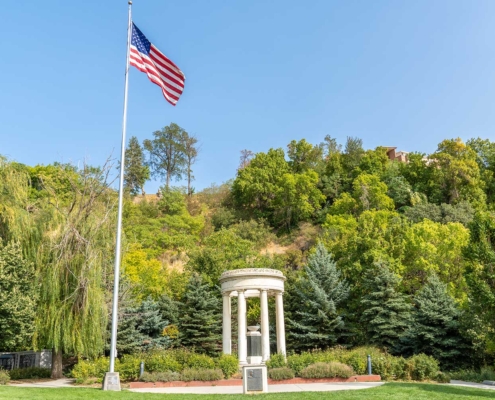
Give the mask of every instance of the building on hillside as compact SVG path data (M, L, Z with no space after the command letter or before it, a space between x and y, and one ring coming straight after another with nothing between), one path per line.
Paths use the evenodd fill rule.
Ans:
M384 146L387 155L390 160L395 161L406 163L408 162L408 154L410 153L403 151L396 151L397 147L392 147Z

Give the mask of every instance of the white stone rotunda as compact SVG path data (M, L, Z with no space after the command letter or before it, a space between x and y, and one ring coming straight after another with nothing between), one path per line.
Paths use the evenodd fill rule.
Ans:
M270 359L269 325L268 302L268 296L275 296L276 308L276 326L277 348L278 353L286 354L285 333L283 302L284 282L286 278L280 271L272 269L251 268L247 269L232 270L225 272L220 276L221 289L223 297L223 354L231 354L232 350L231 339L232 335L231 326L231 297L238 297L238 359L241 366L247 364L247 339L246 298L259 297L261 311L262 361L263 363Z

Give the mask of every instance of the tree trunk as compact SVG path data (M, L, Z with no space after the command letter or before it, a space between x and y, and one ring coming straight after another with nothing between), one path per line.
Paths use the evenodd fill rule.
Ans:
M51 378L54 379L60 379L63 377L62 370L63 365L62 364L62 350L57 350L53 349L52 352L52 361Z
M187 192L188 196L191 196L191 178L190 169L188 169L188 185Z
M166 189L169 189L170 178L170 174L167 170L166 181Z

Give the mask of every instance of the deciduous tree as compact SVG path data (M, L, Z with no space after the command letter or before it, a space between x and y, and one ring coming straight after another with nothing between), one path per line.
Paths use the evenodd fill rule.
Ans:
M288 147L287 155L289 159L289 165L294 173L301 173L309 170L318 171L323 162L322 155L322 149L318 146L314 146L306 141L305 139L299 140L301 141L292 140L287 147Z
M33 323L36 315L36 302L38 294L34 264L26 259L22 254L22 250L20 244L15 242L5 243L0 239L0 350L7 351L23 350L30 347L32 337L35 327Z
M52 365L52 378L62 377L62 354L66 353L92 357L100 354L104 348L108 313L106 301L106 289L114 254L115 215L114 210L115 194L109 189L107 179L110 168L107 164L101 169L84 168L80 173L80 181L72 182L73 197L70 203L58 201L56 192L46 187L51 194L50 205L54 214L46 227L38 257L38 267L40 296L37 311L35 343L36 347L50 348L54 350Z
M188 196L192 196L192 190L191 183L194 178L192 169L192 165L196 162L198 155L199 151L198 140L195 136L189 134L183 130L181 140L185 159L186 163L185 167L185 171L187 178L187 192Z
M172 123L161 130L153 132L154 140L144 140L144 148L148 151L149 157L147 162L151 170L152 175L158 177L165 177L166 188L170 188L170 182L173 178L180 180L185 172L187 163L184 151L184 146L182 140L185 130L176 124Z

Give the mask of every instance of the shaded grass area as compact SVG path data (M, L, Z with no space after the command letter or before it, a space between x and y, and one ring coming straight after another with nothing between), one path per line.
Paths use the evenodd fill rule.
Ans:
M389 400L444 399L462 400L481 399L495 399L495 391L442 385L406 383L388 383L377 388L349 391L325 392L310 392L276 393L256 396L256 400L297 400L303 398L307 400L366 400L385 399ZM104 392L99 389L77 388L63 388L57 389L8 387L2 386L0 390L0 399L19 400L24 399L37 400L107 399L134 399L138 400L157 399L164 396L167 400L185 400L189 399L202 400L211 400L215 399L226 400L245 400L247 396L239 395L207 395L173 394L136 393L127 391L117 392Z

